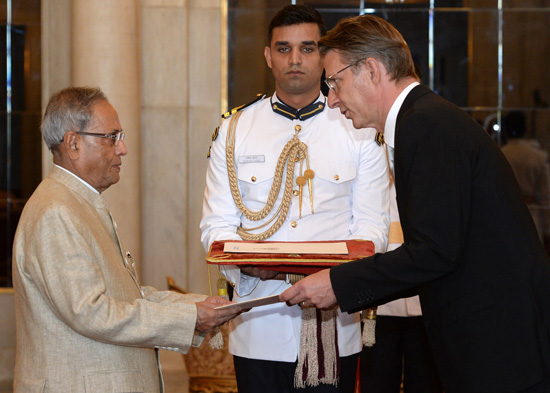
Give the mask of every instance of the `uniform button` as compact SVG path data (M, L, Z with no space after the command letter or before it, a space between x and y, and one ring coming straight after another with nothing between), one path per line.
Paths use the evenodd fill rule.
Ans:
M256 182L256 180L257 180L255 176L252 176L251 179L252 182Z
M295 131L301 131L301 126L300 125L296 125L295 127Z
M299 195L299 191L297 190L293 190L293 194L294 196L298 196Z
M334 178L337 182L339 179L339 175L335 174L337 175L334 175Z
M291 227L294 228L298 227L297 226L297 223L294 221L291 222Z

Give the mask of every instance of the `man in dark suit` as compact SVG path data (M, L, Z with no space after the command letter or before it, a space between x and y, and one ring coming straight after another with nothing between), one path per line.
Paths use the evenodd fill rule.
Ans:
M417 290L420 296L426 329L441 379L447 393L500 392L550 392L550 263L538 238L536 230L511 169L502 153L486 133L472 118L419 83L407 45L397 30L384 20L370 15L344 19L320 41L329 88L329 104L353 120L354 127L373 127L384 133L395 178L398 207L404 234L404 244L396 250L322 271L307 277L283 293L280 299L290 304L328 308L338 304L343 311L352 312L374 306Z

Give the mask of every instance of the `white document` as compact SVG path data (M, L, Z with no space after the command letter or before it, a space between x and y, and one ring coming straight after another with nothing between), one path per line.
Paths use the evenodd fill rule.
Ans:
M240 310L247 310L256 307L280 302L279 295L270 295L272 296L263 297L255 299L245 301L237 303L234 303L217 307L214 309L223 309L234 308Z
M270 243L256 243L234 242L226 242L224 245L224 252L231 253L261 253L284 254L340 254L344 255L349 253L346 242L321 243L302 243L292 242Z

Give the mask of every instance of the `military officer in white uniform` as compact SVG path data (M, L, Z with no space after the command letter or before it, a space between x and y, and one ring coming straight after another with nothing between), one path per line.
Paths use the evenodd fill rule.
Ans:
M325 30L324 23L318 12L307 6L286 6L272 20L269 30L269 45L265 50L266 60L276 79L276 92L270 97L262 97L246 107L228 113L212 139L201 225L203 245L207 251L215 240L239 240L264 233L265 240L282 241L310 241L356 239L368 239L374 243L376 252L384 252L387 246L389 222L389 180L385 149L376 143L374 130L358 130L336 109L330 109L319 87L323 67L316 44ZM361 341L359 316L339 313L336 318L339 365L339 372L332 382L320 375L318 381L310 378L303 389L296 390L294 381L300 349L302 308L281 303L254 309L238 317L232 325L229 349L234 356L239 392L353 392ZM241 301L280 293L290 286L288 279L273 279L276 273L254 268L223 267L224 274L235 290L234 301ZM281 183L273 208L267 216L257 221L249 219L237 205L235 199L241 199L244 206L255 213L265 207L274 183ZM286 160L282 177L276 174L277 164L288 141L299 145L299 161ZM294 169L291 193L284 196L289 164ZM288 199L288 213L280 219L278 208L284 198ZM238 198L232 195L228 172L234 172ZM233 155L229 165L226 156L228 148Z

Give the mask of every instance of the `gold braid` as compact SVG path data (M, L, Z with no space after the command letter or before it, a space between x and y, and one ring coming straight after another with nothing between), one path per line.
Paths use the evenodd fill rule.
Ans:
M290 206L293 184L295 162L301 162L307 158L307 145L300 141L297 136L299 131L296 131L294 136L285 146L279 157L274 176L274 180L270 190L266 204L262 210L256 212L252 211L245 206L242 199L238 184L238 179L236 173L234 153L235 147L235 131L238 120L242 112L238 112L231 117L226 140L226 157L229 182L232 195L236 205L245 217L252 221L259 221L266 217L272 210L279 195L282 184L282 180L284 173L284 167L287 166L286 175L286 180L281 203L273 217L263 224L254 228L243 228L242 226L237 229L237 233L245 240L263 240L271 236L281 227L287 216ZM250 231L257 230L271 223L276 220L266 231L256 234L249 233Z

